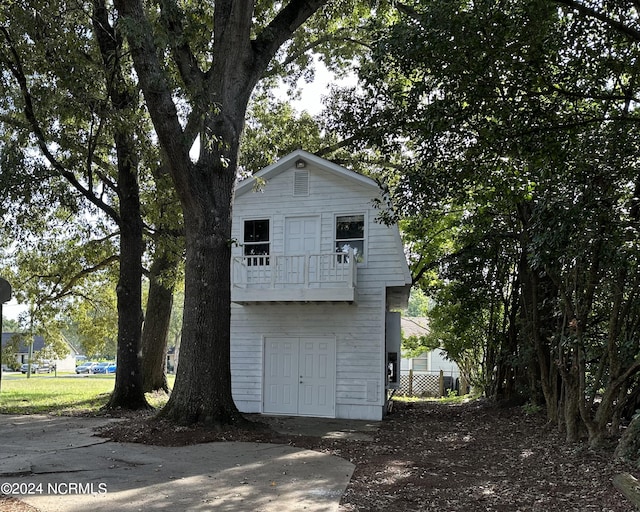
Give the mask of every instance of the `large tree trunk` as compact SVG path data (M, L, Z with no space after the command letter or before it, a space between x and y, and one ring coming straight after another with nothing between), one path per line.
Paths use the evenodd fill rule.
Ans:
M212 425L238 423L243 419L231 397L230 344L230 304L231 210L234 173L221 165L210 174L215 183L198 197L199 211L185 212L186 241L185 298L183 321L183 338L175 384L170 399L161 414L180 423L202 423ZM211 212L216 222L210 222L202 214L203 210Z
M177 262L171 259L164 248L160 247L156 251L150 271L149 280L150 284L142 336L142 358L143 388L145 392L160 390L169 392L166 374L166 363L167 341L171 317L175 279L175 269Z
M158 166L152 169L157 192L156 196L155 229L155 250L149 274L149 289L142 335L142 360L143 386L145 393L158 390L169 391L166 375L168 338L172 314L173 294L178 277L178 269L184 256L184 247L182 218L180 214L178 200L173 189L169 169L163 159Z
M117 287L118 323L117 364L115 386L107 407L112 408L137 409L148 407L143 389L140 359L140 347L142 324L142 290L141 286L142 274L143 234L139 198L139 191L135 169L128 165L129 160L119 156L119 174L120 228L120 262L119 279ZM127 143L116 137L118 153L130 155Z
M562 387L562 401L560 405L559 426L560 430L564 429L567 442L572 443L579 442L590 425L585 420L585 415L584 370L584 359L581 349L580 333L576 333L573 342L564 347L558 346L559 355L557 367L561 377Z
M119 277L117 288L118 327L117 366L114 390L107 405L108 408L140 409L148 407L142 386L142 377L140 369L140 347L142 324L142 287L143 224L141 214L137 168L139 161L133 129L125 124L115 125L114 139L116 148L118 169L119 226L120 230L120 254ZM119 112L130 113L137 107L136 92L128 87L119 64L118 56L120 39L116 35L111 24L104 0L94 0L94 29L99 45L108 82L108 92L113 109Z

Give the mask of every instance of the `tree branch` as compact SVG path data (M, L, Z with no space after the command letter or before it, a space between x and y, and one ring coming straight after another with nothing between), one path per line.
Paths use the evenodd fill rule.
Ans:
M183 14L174 0L161 0L160 3L162 7L160 18L170 36L171 47L174 61L187 90L191 92L196 91L204 91L205 75L200 69L196 59L187 42L184 32L182 21Z
M637 42L640 42L640 31L637 30L619 21L615 20L603 13L602 13L575 0L553 0L559 4L568 7L588 17L596 19L604 23L618 32Z
M47 145L47 139L38 121L35 111L31 94L28 86L27 79L22 66L20 57L6 28L7 27L0 27L0 33L2 33L10 49L11 59L0 54L0 58L7 66L18 83L24 100L24 113L31 130L35 136L39 148L47 160L57 172L62 176L83 196L117 222L119 221L119 215L117 211L106 203L98 198L88 189L81 184L72 172L65 168L50 151Z
M275 55L277 51L305 21L319 9L323 5L328 2L325 0L291 0L274 18L268 26L264 28L253 42L254 56L254 62L261 75L267 67L268 64Z
M633 101L638 102L640 99L630 95L614 94L593 94L571 91L563 88L556 84L550 84L549 89L552 93L554 92L566 97L579 99L590 100L613 101ZM539 93L527 93L526 97L546 96L548 92L541 92Z
M337 150L347 146L362 139L362 136L358 134L355 134L329 146L326 146L319 150L314 153L320 157L330 154Z
M357 40L351 37L336 37L335 33L330 35L326 35L311 42L304 47L299 51L291 54L282 62L278 64L283 67L290 64L309 51L318 47L325 43L332 42L337 42L341 41L346 42L350 42L363 47L371 49L371 45L364 41ZM339 33L350 33L345 29L340 29Z
M68 295L75 284L83 278L114 263L119 260L119 255L113 255L90 267L85 268L70 277L64 286L57 295L58 298Z

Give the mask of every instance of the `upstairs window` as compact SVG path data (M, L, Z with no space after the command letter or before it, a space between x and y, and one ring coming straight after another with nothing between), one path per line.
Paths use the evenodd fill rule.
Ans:
M258 220L246 220L244 223L244 254L247 258L247 264L250 266L262 266L270 264L268 256L270 252L270 231L268 218Z
M354 252L355 261L359 263L364 261L365 255L364 249L365 247L365 229L364 214L358 215L336 216L336 252L341 253L348 253L350 249ZM338 263L344 263L348 261L347 256L338 256Z

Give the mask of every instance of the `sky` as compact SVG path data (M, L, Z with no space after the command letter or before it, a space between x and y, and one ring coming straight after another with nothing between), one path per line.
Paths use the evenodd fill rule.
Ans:
M26 310L26 307L17 303L14 298L11 301L2 305L2 313L3 317L10 319L16 319L21 312Z
M293 101L292 103L295 108L300 111L306 111L312 115L319 114L322 109L321 98L327 94L330 85L349 86L354 86L357 82L357 77L351 76L341 79L336 79L335 75L327 69L325 65L321 61L316 58L315 63L316 71L313 83L306 83L302 78L298 80L298 85L302 91L300 100ZM283 88L283 98L287 98L286 88Z

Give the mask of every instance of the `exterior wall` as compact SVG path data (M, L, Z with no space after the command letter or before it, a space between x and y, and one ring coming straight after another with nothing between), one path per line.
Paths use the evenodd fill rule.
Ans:
M415 358L409 359L403 358L401 361L401 372L406 375L411 369L415 372L438 372L442 370L444 374L455 378L459 377L460 373L459 369L456 363L447 359L444 351L439 349L426 352Z
M75 370L76 364L75 353L71 353L63 359L52 360L50 364L55 364L57 371L67 372L67 371L71 372ZM18 363L23 364L28 362L28 353L21 353L23 352L17 354L16 358ZM34 357L33 363L37 363L37 361Z
M55 361L57 371L62 372L71 372L75 371L76 361L75 355L76 354L72 353L63 359L59 359Z
M233 304L231 318L231 368L234 400L242 412L262 412L263 403L264 339L277 336L298 337L328 336L336 339L336 376L335 417L381 420L386 399L385 384L385 292L386 286L405 286L407 272L397 227L389 227L375 222L378 211L372 207L372 199L378 195L376 188L309 165L309 196L293 196L293 168L272 177L260 192L246 192L235 198L232 237L242 243L244 220L270 218L270 254L284 254L285 217L320 215L320 252L327 253L335 252L335 220L337 215L365 214L365 262L358 264L356 296L354 303L317 302L313 303L291 303ZM233 256L242 256L242 247L233 247Z
M292 337L304 337L325 336L334 337L336 341L336 417L347 417L373 419L381 419L384 402L384 362L381 348L384 343L381 322L385 317L379 314L383 298L379 293L379 298L368 305L328 304L255 305L237 306L232 307L232 344L231 367L234 399L242 412L262 412L263 390L263 366L264 338L281 336Z
M285 217L320 215L320 252L326 253L335 252L335 216L365 213L366 233L365 251L366 263L359 265L358 282L366 276L362 269L376 269L377 283L385 283L389 286L401 286L405 284L403 270L406 266L403 254L398 254L400 240L397 227L391 227L375 222L378 211L372 205L372 199L379 196L377 190L363 185L347 178L334 175L310 165L305 170L309 171L309 188L310 192L308 196L293 196L293 170L279 174L272 179L258 192L247 192L236 198L234 206L234 220L231 238L242 242L244 220L270 218L271 252L275 254L284 254L284 227ZM233 256L242 256L242 247L235 245L232 250Z
M75 354L71 353L66 358L62 359L53 360L51 363L56 365L57 371L74 371L76 365ZM28 362L28 353L24 352L19 352L21 353L16 354L16 360L18 364L23 364ZM37 362L34 357L34 363L38 363Z

